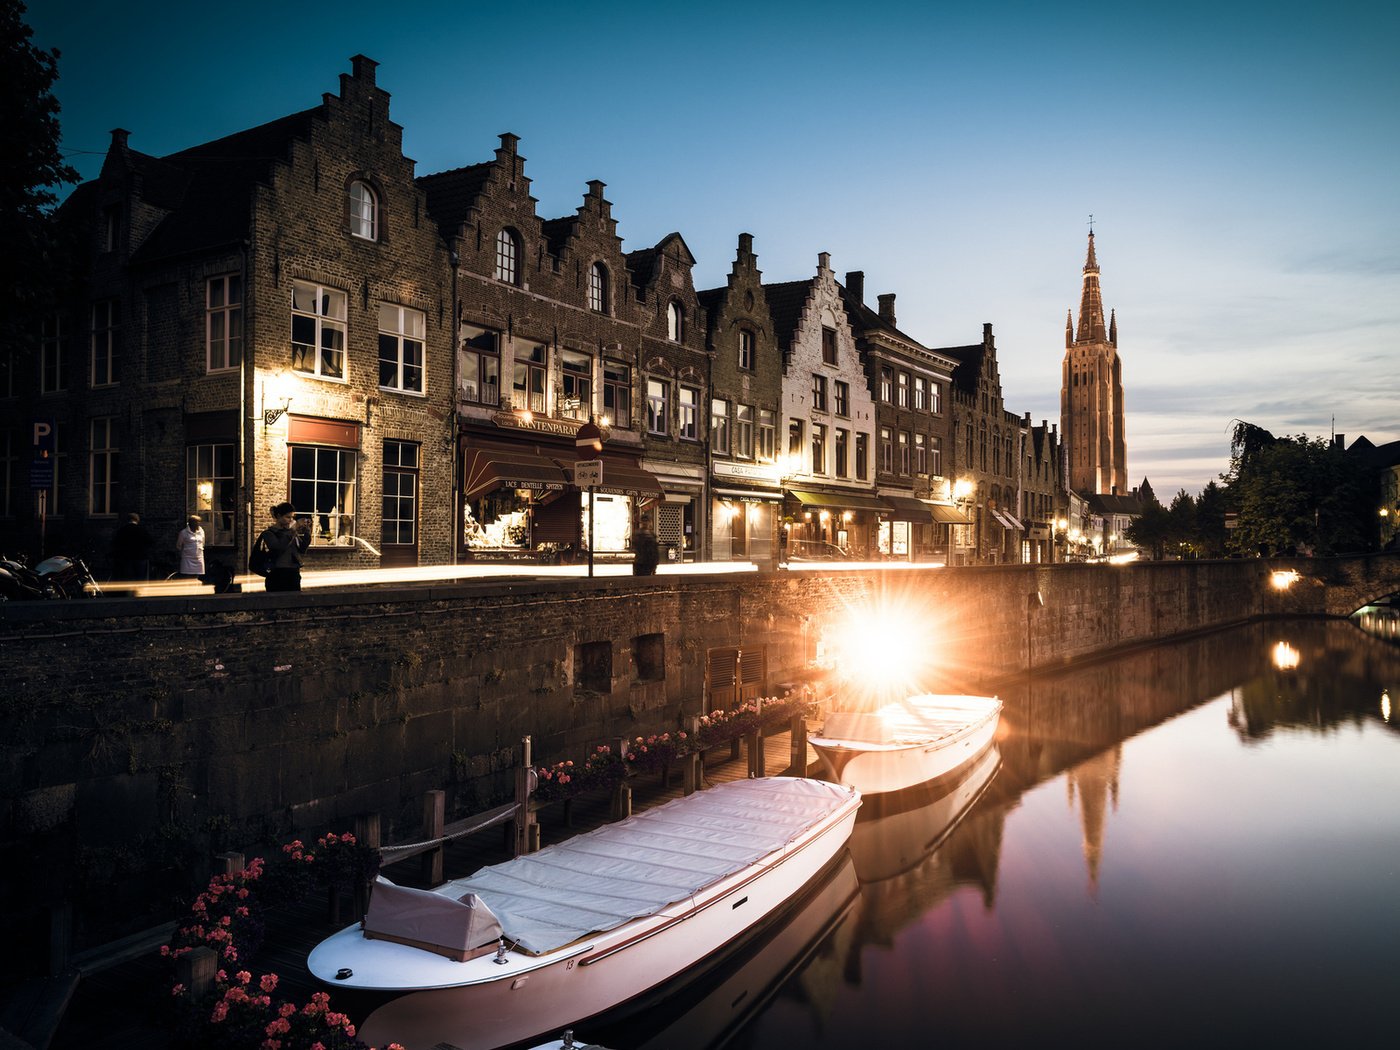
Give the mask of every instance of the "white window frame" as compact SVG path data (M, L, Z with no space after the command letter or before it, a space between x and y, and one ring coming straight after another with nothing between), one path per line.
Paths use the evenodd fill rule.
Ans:
M350 233L353 237L369 241L378 241L378 193L364 180L356 180L351 183L349 190Z
M753 371L754 365L756 340L753 332L748 329L740 329L738 344L738 368L748 371Z
M836 415L849 418L850 414L850 389L848 383L840 380L834 380L834 411Z
M681 342L685 334L685 323L684 310L679 301L673 299L668 302L667 309L667 337L670 342Z
M209 278L206 283L206 372L212 373L237 370L242 362L243 339L242 284L241 274L231 273Z
M834 444L833 469L836 477L844 478L849 477L850 457L850 430L843 428L835 428Z
M562 349L560 356L561 378L561 398L559 410L562 417L585 421L592 417L593 409L593 376L594 358L584 352L570 349Z
M730 432L729 413L730 403L727 399L712 398L710 430L711 434L711 449L713 453L728 456L730 452Z
M825 475L827 471L827 459L826 440L827 428L825 424L813 423L811 430L811 472L815 475Z
M669 384L665 379L647 378L647 421L646 425L648 434L655 436L669 436L668 421Z
M928 389L929 381L925 376L914 376L914 397L913 408L918 411L926 411L928 407Z
M816 372L812 376L812 409L824 412L828 410L828 386L827 377Z
M495 279L511 285L518 286L520 282L520 244L518 236L510 228L503 228L497 234L495 244L495 260L493 272Z
M55 313L44 318L41 323L41 337L39 371L40 394L56 393L65 390L63 370L63 349L64 345L63 318L61 314Z
M114 517L116 513L116 498L118 487L117 469L120 449L114 443L115 417L95 417L90 420L88 511L89 517Z
M601 262L594 262L590 268L588 290L588 303L590 310L603 314L608 314L608 294L609 288L608 271Z
M631 428L631 366L623 362L605 359L603 366L603 408L611 426L626 429Z
M754 459L754 443L755 433L754 406L745 404L735 404L734 434L733 439L735 456L746 459Z
M757 425L757 441L756 454L759 459L771 462L776 459L776 412L771 409L759 409Z
M294 280L292 284L291 316L292 338L290 345L292 370L300 374L335 382L348 382L347 335L347 293L313 282ZM297 341L296 337L299 318L303 329L309 324L312 342ZM310 296L310 309L298 306L298 292ZM339 372L334 371L334 362L329 359L328 351L338 355ZM326 346L327 337L339 336L339 346ZM306 348L302 352L302 365L298 365L298 346ZM310 367L305 367L308 350L311 357Z
M91 311L91 354L90 383L93 388L116 385L119 380L119 357L121 346L121 304L119 299L105 299L93 303Z
M463 323L461 334L461 396L465 401L497 407L500 403L501 356L500 352L501 332ZM486 372L495 372L492 381L487 382ZM474 376L468 376L474 369Z
M699 433L698 415L700 398L699 388L682 385L679 389L678 396L679 419L678 426L678 437L685 440L699 441Z
M379 340L379 389L421 396L425 394L426 373L425 344L426 316L422 311L392 303L380 302L378 314ZM393 376L386 376L386 370L391 366Z

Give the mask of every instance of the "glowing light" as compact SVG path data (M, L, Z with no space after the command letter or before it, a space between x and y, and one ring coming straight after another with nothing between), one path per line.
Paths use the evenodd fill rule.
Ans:
M975 489L975 483L969 479L964 478L958 480L953 487L953 496L954 500L962 500L970 498Z
M611 421L609 415L602 415L598 420L598 427L606 429L611 426Z
M850 522L853 517L853 512L848 510L842 513L842 522Z
M891 693L904 696L913 689L919 668L925 661L928 650L927 638L919 633L920 619L909 610L892 606L874 609L852 609L845 620L835 624L826 632L836 667L850 688L875 695Z
M1295 570L1279 570L1273 572L1270 577L1271 585L1278 590L1287 590L1300 579L1300 574Z
M522 411L520 415L521 420L526 423L532 423L534 419L534 415L533 412L527 409Z
M1107 563L1118 565L1130 563L1137 560L1139 556L1138 552L1136 550L1128 552L1110 556Z
M1380 707L1382 719L1389 724L1391 717L1391 699L1387 690L1383 688Z
M1300 653L1286 642L1278 641L1272 649L1272 659L1274 664L1279 670L1290 671L1298 667L1300 660Z
M823 523L829 521L830 517L830 512L827 510L822 510L819 515L820 519Z

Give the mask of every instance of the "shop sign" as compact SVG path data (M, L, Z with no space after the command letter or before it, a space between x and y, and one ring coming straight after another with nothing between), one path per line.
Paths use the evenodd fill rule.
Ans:
M749 464L717 461L713 461L711 465L712 473L718 477L729 477L774 484L780 482L776 466L770 465Z

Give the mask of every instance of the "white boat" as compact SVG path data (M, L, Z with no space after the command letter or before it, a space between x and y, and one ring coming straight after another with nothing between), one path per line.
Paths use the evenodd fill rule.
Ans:
M820 731L808 737L831 778L868 794L897 791L943 776L980 754L993 741L1003 704L996 697L938 694L922 694L893 701L873 711L830 711Z
M573 1026L696 967L794 899L847 843L860 803L859 791L815 780L777 777L724 783L425 892L392 887L381 898L393 906L407 893L410 904L376 916L377 885L365 923L344 929L316 946L307 960L312 974L334 988L403 993L375 1010L359 1028L358 1037L374 1046L396 1042L411 1050L491 1050Z

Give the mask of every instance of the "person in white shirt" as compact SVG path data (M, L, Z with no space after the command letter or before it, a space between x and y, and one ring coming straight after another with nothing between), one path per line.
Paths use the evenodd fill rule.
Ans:
M177 575L182 578L201 578L206 574L204 552L205 536L200 515L190 515L187 519L186 527L178 534L176 546L179 559Z

